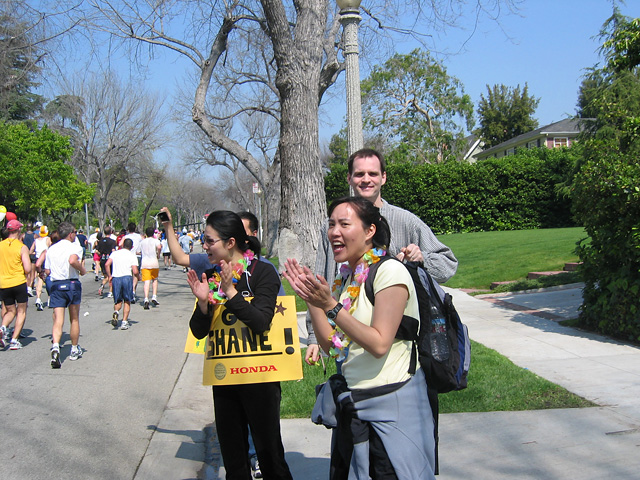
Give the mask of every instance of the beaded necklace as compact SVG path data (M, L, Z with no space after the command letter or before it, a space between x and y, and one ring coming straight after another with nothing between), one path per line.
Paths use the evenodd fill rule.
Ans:
M226 300L226 295L221 288L221 278L220 274L221 268L219 265L215 265L212 277L208 279L210 292L209 293L209 303L214 304L224 303ZM243 259L232 265L233 284L237 284L243 273L245 273L248 267L255 258L254 252L250 250L246 250L243 254Z
M363 261L356 266L354 273L348 264L343 264L340 269L340 278L336 278L332 290L332 296L336 301L340 301L340 297L345 287L350 276L352 276L351 284L347 288L347 296L342 302L343 308L351 314L355 311L357 298L358 298L362 284L366 281L369 271L371 265L380 261L380 257L387 253L382 249L374 248L363 254ZM339 326L336 325L334 321L328 320L330 324L334 329L328 339L331 344L329 354L338 361L342 361L346 359L352 341Z

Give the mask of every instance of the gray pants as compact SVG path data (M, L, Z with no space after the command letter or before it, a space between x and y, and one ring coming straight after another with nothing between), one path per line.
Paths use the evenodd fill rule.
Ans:
M400 480L433 480L435 465L435 444L433 419L427 393L427 388L423 372L420 368L413 377L401 387L387 393L377 394L379 389L346 391L339 395L340 406L333 416L329 410L328 396L333 400L332 392L329 388L321 390L313 414L322 410L321 422L328 426L335 422L338 426L333 430L332 443L332 464L331 477L335 479L368 480L371 469L379 473L379 478L396 478ZM350 462L346 476L346 462Z

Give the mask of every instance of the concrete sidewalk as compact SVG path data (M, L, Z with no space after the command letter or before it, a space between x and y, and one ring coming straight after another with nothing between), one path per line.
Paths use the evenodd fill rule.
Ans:
M440 480L463 479L636 479L640 466L640 349L596 335L561 326L557 319L575 317L581 301L580 285L567 288L556 288L533 292L472 297L458 290L448 290L473 339L505 355L515 363L598 404L595 408L532 411L449 414L440 416ZM210 427L213 420L211 390L200 385L202 356L189 355L167 408L138 471L135 479L186 478L225 478L215 443L215 429ZM330 431L305 419L281 420L283 438L289 465L295 479L327 479L329 469ZM203 429L207 426L210 440L207 453Z

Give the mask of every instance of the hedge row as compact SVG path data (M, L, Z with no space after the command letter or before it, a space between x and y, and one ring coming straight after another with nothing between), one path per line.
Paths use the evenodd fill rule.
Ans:
M469 164L457 162L415 165L407 163L387 165L387 182L382 191L382 197L390 203L413 212L429 225L436 234L460 232L508 230L575 226L571 213L571 202L557 193L558 185L565 182L574 165L575 154L570 149L552 150L542 148L518 152L516 155ZM348 194L346 165L333 165L329 174L325 179L325 188L328 201Z

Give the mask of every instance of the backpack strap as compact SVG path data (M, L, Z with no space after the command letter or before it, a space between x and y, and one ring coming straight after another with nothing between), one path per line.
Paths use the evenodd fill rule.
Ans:
M412 342L412 351L410 363L408 371L411 375L415 374L417 365L417 345L419 329L419 321L411 316L403 315L401 322L396 333L395 338L399 340L407 340ZM367 298L372 305L375 306L375 296L373 286L376 274L378 269L381 264L388 260L394 260L400 262L397 258L389 256L384 256L377 262L370 266L367 278L364 285Z
M373 305L375 304L375 297L373 287L373 285L377 270L384 262L389 260L393 260L400 261L394 257L388 256L382 256L380 261L370 265L368 275L365 281L365 293L370 303Z

